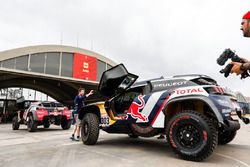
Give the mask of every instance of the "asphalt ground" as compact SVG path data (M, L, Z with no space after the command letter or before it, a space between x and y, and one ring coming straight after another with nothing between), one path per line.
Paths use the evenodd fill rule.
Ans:
M27 131L26 126L22 125L19 130L13 131L11 128L11 124L0 124L0 167L83 167L88 167L97 166L108 167L112 166L119 167L144 167L153 166L162 167L160 166L183 167L250 167L250 125L241 124L241 128L238 132L236 138L229 144L217 147L214 153L209 158L202 162L193 162L180 159L173 153L165 139L160 140L155 137L149 138L142 138L134 139L130 138L126 135L118 134L108 134L102 131L101 131L97 145L91 146L84 145L80 142L73 141L69 139L73 128L69 130L63 130L57 126L52 126L48 129L39 128L37 132L31 133Z

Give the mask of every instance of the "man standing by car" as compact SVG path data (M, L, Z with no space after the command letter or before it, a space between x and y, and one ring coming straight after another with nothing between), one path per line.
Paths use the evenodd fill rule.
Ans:
M244 58L241 58L241 60L245 63L233 62L230 63L234 65L231 70L231 73L236 73L236 75L242 74L245 70L250 70L250 61ZM249 11L243 16L241 24L241 29L243 33L243 36L246 37L250 37L250 11Z
M92 90L87 94L85 96L85 89L83 88L79 88L78 93L79 94L75 97L74 102L74 107L75 105L74 110L75 110L74 113L74 118L76 122L75 124L75 128L74 129L71 137L69 138L73 140L79 141L80 137L81 120L78 117L79 114L82 107L85 105L84 102L88 96L92 95L93 94L93 90ZM75 138L75 132L77 136L76 140Z

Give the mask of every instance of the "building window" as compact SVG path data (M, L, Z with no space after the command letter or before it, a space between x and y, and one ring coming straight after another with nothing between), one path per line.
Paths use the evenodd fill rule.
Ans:
M46 65L45 72L46 74L59 75L60 58L60 53L56 52L58 53L55 52L53 53L47 53L46 58Z
M61 68L61 76L72 77L73 77L73 53L62 53L62 57Z
M27 71L28 69L28 55L24 56L18 57L16 59L16 69L21 70Z
M100 81L102 74L106 69L106 63L102 61L98 60L97 63L97 81Z
M15 69L15 58L11 59L10 59L2 61L2 67L11 69Z
M29 71L35 72L44 73L45 59L45 53L35 53L37 54L32 54L30 58L30 66Z

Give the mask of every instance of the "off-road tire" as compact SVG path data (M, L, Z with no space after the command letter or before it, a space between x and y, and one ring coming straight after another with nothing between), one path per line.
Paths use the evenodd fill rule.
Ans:
M37 129L37 124L34 119L32 114L31 114L27 117L29 117L27 123L27 128L29 132L35 132Z
M232 141L235 137L237 133L237 131L228 131L224 130L226 131L220 131L218 134L218 144L223 145L224 145Z
M195 111L191 111L187 110L189 111L184 111L176 114L169 122L167 126L167 131L166 135L169 144L175 153L181 158L186 160L197 161L201 161L205 159L211 155L216 147L218 142L218 133L216 129L212 123L207 117L202 114Z
M18 116L14 116L16 117L13 117L12 122L12 129L14 130L18 130L20 126L20 123L18 121Z
M61 123L61 126L63 130L67 130L70 129L72 122L73 121L69 120L64 119Z
M88 145L92 145L96 144L97 141L99 136L99 120L97 115L92 113L86 113L82 121L81 135L82 141L84 144Z
M48 122L44 122L43 127L44 125L45 130L46 129L50 127L50 123Z

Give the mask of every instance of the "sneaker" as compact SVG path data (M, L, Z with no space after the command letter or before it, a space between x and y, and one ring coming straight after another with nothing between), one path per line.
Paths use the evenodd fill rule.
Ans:
M77 140L72 136L69 138L72 140Z
M78 135L77 138L76 137L75 141L80 141L80 137Z
M162 135L161 134L158 138L157 136L157 139L162 139L166 138Z

